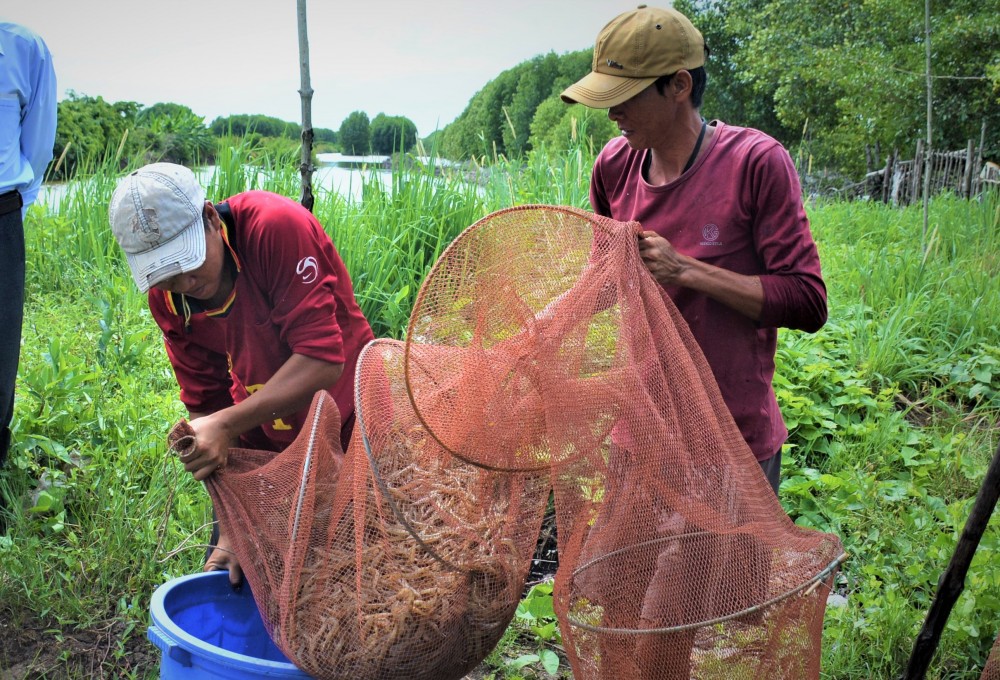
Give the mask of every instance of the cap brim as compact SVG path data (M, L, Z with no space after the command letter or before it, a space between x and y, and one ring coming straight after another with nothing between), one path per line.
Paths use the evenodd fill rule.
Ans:
M567 103L579 103L592 108L610 108L626 101L634 96L656 81L657 77L637 78L631 78L592 72L563 91L561 95L562 100Z
M206 239L203 218L199 217L171 240L152 250L136 254L126 254L126 258L132 271L133 277L141 292L146 293L148 289L173 276L199 268L204 263L206 256Z

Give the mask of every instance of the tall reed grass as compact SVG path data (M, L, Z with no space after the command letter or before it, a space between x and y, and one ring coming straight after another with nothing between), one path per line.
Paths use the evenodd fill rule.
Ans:
M814 201L808 204L830 294L830 322L818 335L782 332L776 388L792 433L787 446L781 500L797 522L840 533L851 555L838 585L848 604L827 614L824 678L888 678L899 672L998 437L995 421L1000 410L1000 229L996 194L973 202L942 196L931 203L932 234L926 251L921 249L922 213L872 204ZM112 620L128 622L133 636L142 636L151 590L168 578L200 569L202 550L183 548L206 540L210 510L203 489L165 455L164 433L183 413L160 337L107 226L107 203L115 182L128 169L105 165L75 179L55 215L32 208L27 222L28 298L11 462L0 473L6 535L0 535L0 616L21 623L38 620L64 631ZM387 184L374 168L362 178L361 201L320 190L313 210L333 239L351 274L359 302L379 337L401 337L421 282L444 248L464 229L496 209L531 203L589 207L587 185L593 154L583 148L559 156L538 152L523 160L496 158L444 169L418 159L396 165ZM1000 623L1000 533L994 524L988 533L929 678L975 678ZM215 201L250 188L264 188L298 199L299 179L296 167L258 158L249 166L250 149L237 143L221 150L206 192Z

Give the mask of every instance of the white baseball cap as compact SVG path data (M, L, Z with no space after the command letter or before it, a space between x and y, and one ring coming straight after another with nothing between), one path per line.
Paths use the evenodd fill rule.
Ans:
M124 251L137 286L143 293L160 282L178 274L195 270L203 264L206 256L206 240L204 231L203 214L206 195L190 168L170 163L155 163L144 166L124 177L116 187L109 205L109 222L116 239Z

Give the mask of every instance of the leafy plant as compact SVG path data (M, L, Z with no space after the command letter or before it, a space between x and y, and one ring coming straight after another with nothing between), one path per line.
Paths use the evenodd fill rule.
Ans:
M534 651L522 654L506 663L507 668L518 671L528 666L540 665L548 675L556 675L560 667L560 657L556 650L560 648L562 640L553 606L553 583L545 582L532 586L515 611L515 624L519 624L523 636L528 638L529 646L533 647Z

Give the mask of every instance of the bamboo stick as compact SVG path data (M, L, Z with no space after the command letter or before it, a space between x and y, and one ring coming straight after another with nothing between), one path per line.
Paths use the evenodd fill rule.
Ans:
M949 564L939 581L938 591L927 615L923 628L917 637L904 675L902 680L922 680L932 659L952 608L963 590L967 573L980 541L1000 496L1000 446L998 446L984 479Z

